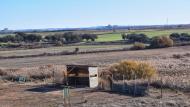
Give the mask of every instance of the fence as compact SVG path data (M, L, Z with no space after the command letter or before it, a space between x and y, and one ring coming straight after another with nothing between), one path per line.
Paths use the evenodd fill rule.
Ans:
M182 76L174 76L176 77L170 76L157 76L150 79L152 80L144 79L138 79L134 78L133 80L127 80L123 74L122 78L118 78L115 76L109 74L101 78L100 87L106 90L108 90L121 93L130 95L131 96L142 96L147 95L151 92L148 91L152 88L156 88L160 93L160 97L163 97L164 95L165 89L169 89L178 92L189 92L190 90L190 79L188 75Z

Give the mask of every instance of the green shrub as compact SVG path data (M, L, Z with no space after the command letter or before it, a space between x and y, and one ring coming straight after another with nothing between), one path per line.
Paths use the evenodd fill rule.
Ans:
M176 33L172 33L170 36L171 39L175 41L182 41L180 42L186 41L190 41L190 35L187 33L180 33L182 34Z
M137 34L133 33L131 34L122 34L122 39L127 40L129 40L131 42L140 42L145 43L149 42L149 39L147 35L143 34Z
M90 41L88 40L94 41L96 41L94 40L98 38L99 37L95 34L82 34L79 36L81 36L83 40Z
M131 49L134 50L142 50L146 48L146 45L144 44L145 43L135 42L132 47Z
M123 75L127 78L126 79L130 80L133 79L139 79L143 78L144 79L148 78L148 79L155 75L156 73L156 69L152 66L149 64L145 62L131 61L122 61L118 63L111 66L109 70L114 76L115 77L119 78L117 79L122 79Z
M152 48L158 48L171 47L173 46L173 40L166 36L159 36L152 38L152 40L150 46Z

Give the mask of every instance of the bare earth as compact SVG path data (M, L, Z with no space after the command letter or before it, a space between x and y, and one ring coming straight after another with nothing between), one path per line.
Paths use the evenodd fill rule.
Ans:
M159 98L160 94L160 90L151 88L150 95L142 97L134 97L127 95L116 93L97 91L78 91L81 89L71 89L71 99L72 107L190 107L190 46L182 46L180 47L176 47L160 49L148 50L134 51L116 52L102 53L86 54L76 55L58 56L46 57L28 58L10 59L0 60L0 67L9 68L13 68L32 67L50 64L56 64L60 65L69 64L88 64L102 66L107 65L123 60L133 60L148 61L157 68L159 73L166 77L164 81L179 87L186 87L187 91L185 92L177 92L169 90L164 90L163 98ZM46 86L42 88L42 86L35 83L27 83L21 85L17 83L5 83L0 81L0 107L63 107L63 101L62 88L50 88ZM174 55L180 55L180 58L174 58Z
M82 89L71 89L71 93L70 102L72 107L189 107L190 105L190 96L186 95L182 93L177 93L172 91L166 90L164 90L164 93L163 98L159 98L160 94L160 90L152 89L150 90L150 94L149 96L139 97L134 97L117 93L109 92L98 91L94 91ZM40 89L41 85L22 85L16 84L2 85L1 83L0 92L0 107L63 107L64 105L62 90L61 88L41 88Z
M16 68L25 67L30 67L43 65L52 64L83 64L100 65L104 65L114 63L125 59L142 60L161 59L165 58L165 60L171 59L169 55L181 53L190 53L190 46L183 46L181 47L176 47L160 49L149 50L133 51L114 52L104 53L87 54L77 55L72 55L58 56L54 56L30 58L26 58L10 59L5 59L0 60L0 67ZM189 61L188 59L187 61Z

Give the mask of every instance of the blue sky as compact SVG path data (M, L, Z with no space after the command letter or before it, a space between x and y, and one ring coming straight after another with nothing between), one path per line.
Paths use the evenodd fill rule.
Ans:
M83 27L105 25L111 24L114 25L149 25L162 24L166 24L166 19L168 18L170 24L190 24L190 16L189 12L190 8L190 0L0 0L0 8L1 12L0 17L0 29L6 28L13 29L29 29L34 28L32 29L45 28L56 28L79 27Z

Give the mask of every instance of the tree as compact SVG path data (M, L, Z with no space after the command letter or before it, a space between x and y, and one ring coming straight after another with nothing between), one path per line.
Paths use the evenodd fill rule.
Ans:
M190 41L190 35L187 33L180 33L182 34L176 33L172 33L170 36L171 39L175 41L183 41L181 42L186 41Z
M126 33L122 33L121 35L123 40L127 40L127 34Z
M95 41L96 38L97 40L98 36L95 34L81 34L82 39L87 41L92 40L90 41Z
M82 37L78 34L74 34L73 32L67 32L66 34L65 32L63 36L65 40L67 43L72 43L81 42L82 41Z
M139 34L131 33L133 34L129 34L125 35L127 34L122 34L122 38L125 40L129 40L131 42L139 42L144 43L149 42L150 39L146 36L148 35L143 34Z

